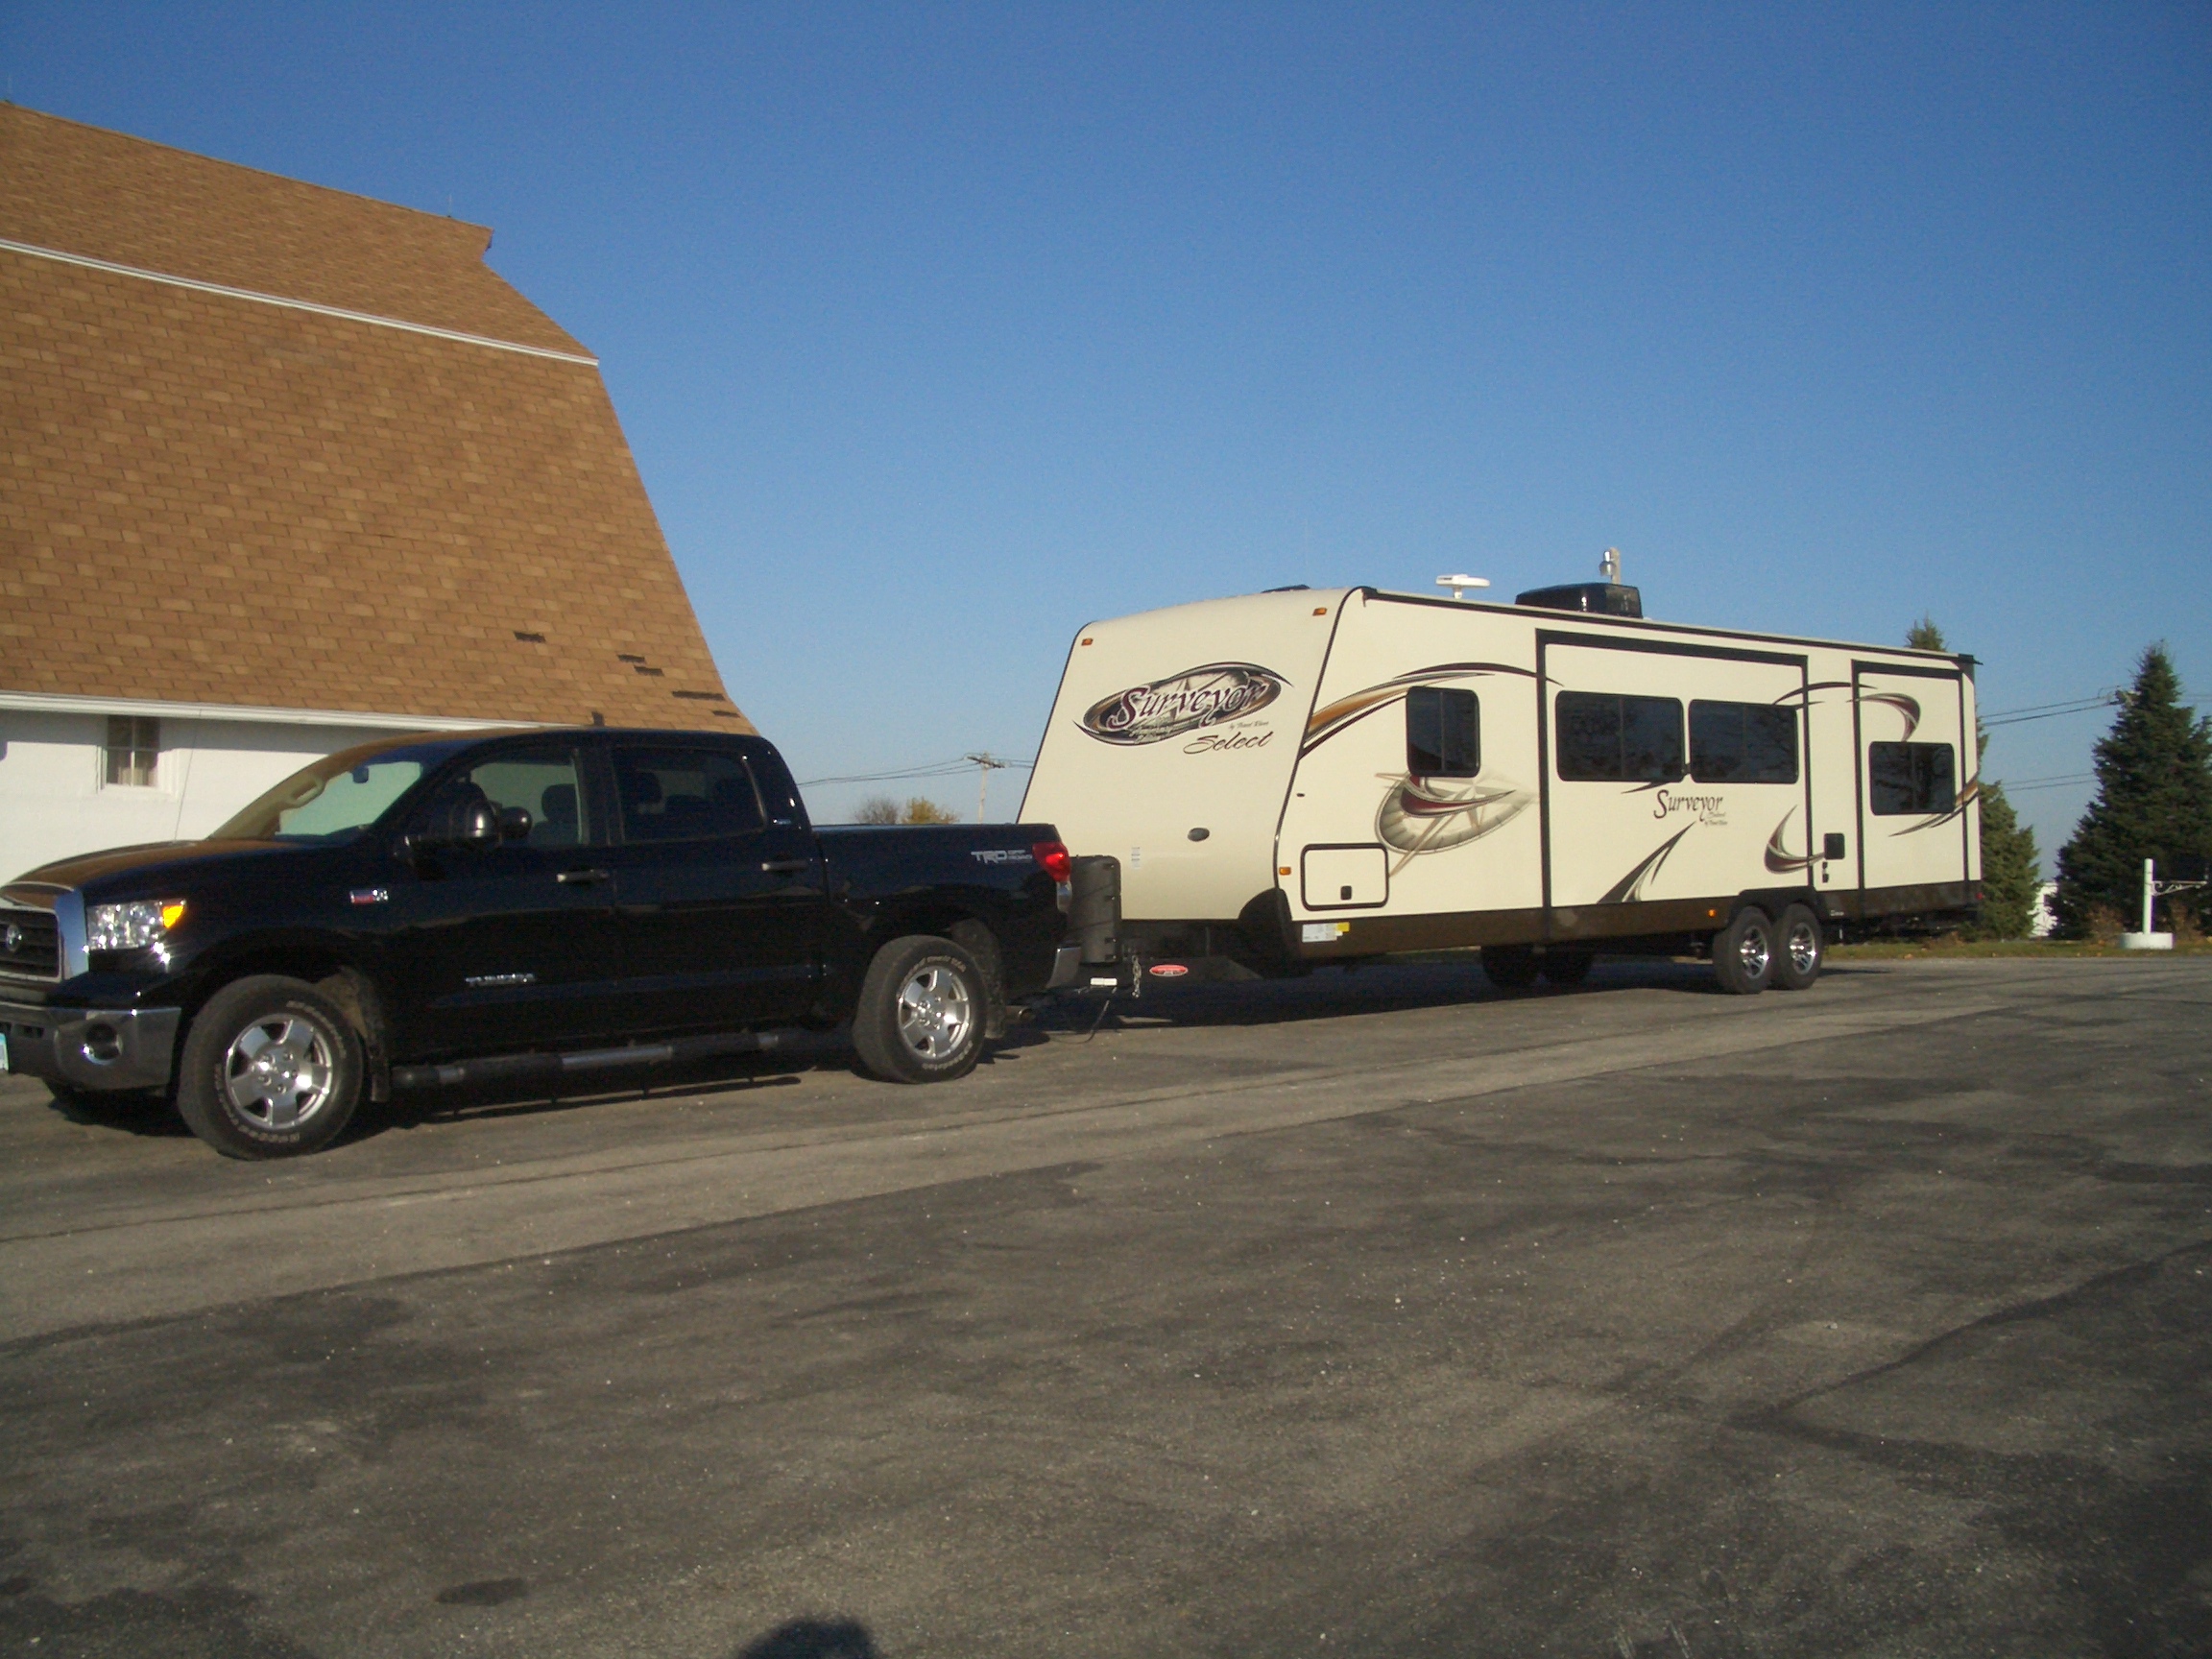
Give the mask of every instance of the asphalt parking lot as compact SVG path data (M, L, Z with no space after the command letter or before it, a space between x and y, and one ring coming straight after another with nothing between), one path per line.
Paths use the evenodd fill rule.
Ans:
M854 1078L827 1047L804 1070L661 1078L648 1095L402 1102L323 1157L276 1166L226 1163L147 1110L73 1118L26 1079L0 1084L0 1651L96 1655L608 1654L902 1659L979 1654L2190 1655L2212 1648L2212 971L2191 961L1858 964L1803 995L1724 998L1689 966L1601 966L1584 992L1499 998L1472 969L1431 965L1153 997L1088 1040L1073 1011L1046 1019L960 1086L901 1090Z

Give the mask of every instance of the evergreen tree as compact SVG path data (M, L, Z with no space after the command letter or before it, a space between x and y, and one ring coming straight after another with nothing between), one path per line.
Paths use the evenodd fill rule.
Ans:
M1980 937L1998 940L2029 937L2034 921L2036 890L2040 881L2039 854L2032 830L2019 824L2002 785L1985 781L1979 792L1982 868L1982 901L1975 934ZM1988 739L1984 733L1979 739L1984 750Z
M2040 879L2039 854L2032 829L2021 826L2001 785L1984 781L1978 790L1983 899L1974 932L1979 937L2000 939L2028 937L2033 924L2035 891ZM1943 634L1932 616L1925 615L1908 631L1906 642L1911 648L1939 651L1948 649ZM1977 730L1978 774L1989 741L1987 732Z
M2140 925L2142 861L2152 857L2166 874L2179 861L2195 862L2212 854L2212 725L2179 704L2180 685L2162 644L2147 648L2111 730L2095 749L2099 791L2058 859L2056 906L2063 929L2078 937L2089 933L2095 909L2107 907L2131 927ZM2173 900L2161 906L2165 925L2172 926Z

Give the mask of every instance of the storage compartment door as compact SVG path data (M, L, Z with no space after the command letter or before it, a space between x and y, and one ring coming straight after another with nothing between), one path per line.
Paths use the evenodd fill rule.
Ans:
M1311 910L1380 907L1386 903L1388 895L1388 854L1381 844L1358 845L1321 845L1306 847L1302 856L1302 902Z

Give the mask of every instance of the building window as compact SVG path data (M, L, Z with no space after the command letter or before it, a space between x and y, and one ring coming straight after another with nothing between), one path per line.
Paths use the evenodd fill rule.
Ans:
M1793 709L1777 706L1697 700L1690 704L1691 766L1695 781L1704 782L1795 783L1799 775L1797 715Z
M1557 775L1564 781L1676 781L1684 776L1683 706L1677 699L1562 691L1555 699Z
M106 752L106 781L109 785L156 786L159 747L159 720L152 717L114 715L108 717Z
M1479 770L1479 714L1477 695L1473 691L1416 686L1408 691L1406 703L1407 773L1419 777L1476 777Z
M1876 815L1893 816L1949 812L1956 805L1955 753L1950 743L1876 742L1869 745L1869 792L1871 811Z

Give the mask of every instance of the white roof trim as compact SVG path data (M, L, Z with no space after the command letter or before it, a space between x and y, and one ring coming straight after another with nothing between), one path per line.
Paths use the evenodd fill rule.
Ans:
M0 238L0 250L124 276L152 281L202 293L291 309L480 347L597 368L596 357L531 346L283 297L198 280Z
M207 719L268 725L370 728L398 732L469 732L536 727L540 722L409 714L239 706L50 694L0 690L0 710L100 715L120 714L184 719Z

